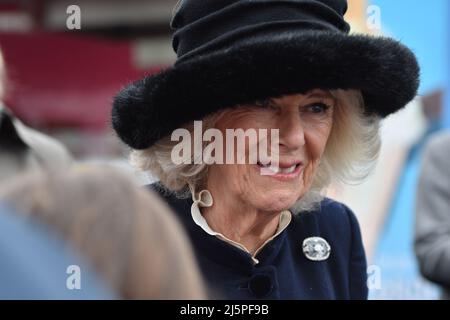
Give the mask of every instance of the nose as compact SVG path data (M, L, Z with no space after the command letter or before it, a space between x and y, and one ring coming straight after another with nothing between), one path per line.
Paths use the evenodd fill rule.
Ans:
M280 116L279 127L279 143L280 151L290 151L298 149L304 146L305 142L304 127L299 113L294 110L296 112L285 112Z

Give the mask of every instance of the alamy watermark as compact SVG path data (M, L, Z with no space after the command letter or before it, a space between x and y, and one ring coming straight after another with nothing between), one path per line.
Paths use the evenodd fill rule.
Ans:
M179 128L173 131L171 137L171 141L178 142L172 149L171 154L171 159L173 163L178 165L185 164L248 164L261 165L261 175L271 175L276 174L280 164L279 157L279 129L255 129L251 128L247 129L226 129L224 134L221 130L214 128L209 128L203 132L203 125L202 121L194 121L194 128L193 132L183 128Z
M367 286L369 290L381 290L382 286L382 280L381 267L377 265L369 265L367 269Z
M66 272L69 275L66 280L66 288L70 290L81 290L81 268L77 265L71 265L67 267Z
M81 30L81 8L77 5L71 5L67 7L66 12L68 16L66 20L66 25L67 29L72 30Z
M369 5L366 10L367 17L366 21L366 25L369 30L378 31L382 29L381 10L380 6L374 5Z

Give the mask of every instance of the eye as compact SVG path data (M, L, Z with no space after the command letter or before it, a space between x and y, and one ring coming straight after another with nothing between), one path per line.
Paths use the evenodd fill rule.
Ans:
M331 108L330 106L324 103L314 103L309 105L308 105L305 107L306 111L316 114L322 114L326 113L327 110Z

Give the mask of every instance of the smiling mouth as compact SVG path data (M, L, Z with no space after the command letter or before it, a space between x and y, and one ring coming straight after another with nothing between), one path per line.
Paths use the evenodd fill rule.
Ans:
M275 166L271 164L265 165L261 164L263 163L258 162L257 165L269 173L274 174L290 174L296 172L296 171L302 164L301 162L295 163L289 166L281 164L279 166Z

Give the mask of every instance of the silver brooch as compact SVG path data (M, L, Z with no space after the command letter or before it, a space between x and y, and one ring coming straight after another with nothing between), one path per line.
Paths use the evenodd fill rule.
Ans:
M320 237L312 237L306 238L303 242L302 249L303 247L303 252L308 259L314 261L323 261L329 258L331 250L330 246L326 240Z

